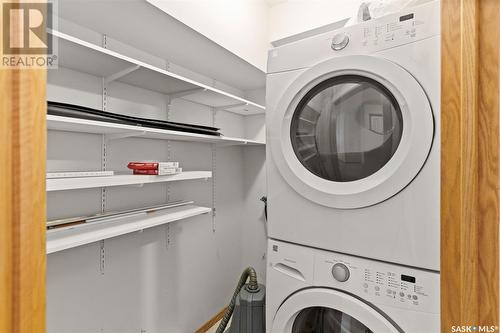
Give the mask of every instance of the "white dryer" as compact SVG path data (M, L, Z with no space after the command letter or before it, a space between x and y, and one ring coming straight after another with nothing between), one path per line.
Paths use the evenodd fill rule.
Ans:
M266 333L302 333L307 332L326 333L440 333L439 299L439 273L411 268L296 245L270 240L268 251L268 268L266 290Z
M268 63L267 90L267 153L269 234L271 238L433 270L439 270L440 162L439 128L440 84L440 10L438 0L423 5L356 25L305 39L270 50Z

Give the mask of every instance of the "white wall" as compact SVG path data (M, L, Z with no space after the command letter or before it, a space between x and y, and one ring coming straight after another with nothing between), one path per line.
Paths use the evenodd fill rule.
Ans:
M270 42L312 29L327 25L352 16L356 12L362 0L220 0L201 0L197 1L185 0L178 1L170 0L146 0L150 3L238 56L261 70L266 71L267 57L267 51L271 47Z
M259 199L267 195L265 160L265 147L256 146L246 148L243 152L243 166L244 170L243 174L244 196L242 222L240 240L241 238L241 259L242 269L248 266L252 266L256 269L259 283L265 284L266 270L267 229L267 223L264 212L264 203Z
M200 0L196 1L146 0L205 36L250 63L264 71L266 70L268 44L267 40L268 32L267 5L265 0Z
M269 28L268 41L270 42L309 30L333 23L352 16L357 13L357 9L362 0L269 0Z

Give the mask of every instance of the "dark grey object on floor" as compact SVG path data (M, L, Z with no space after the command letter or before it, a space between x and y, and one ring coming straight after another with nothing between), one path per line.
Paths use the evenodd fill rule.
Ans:
M259 283L259 289L257 292L253 291L248 291L246 287L242 288L237 298L235 307L232 318L231 325L227 332L228 333L265 333L265 286Z

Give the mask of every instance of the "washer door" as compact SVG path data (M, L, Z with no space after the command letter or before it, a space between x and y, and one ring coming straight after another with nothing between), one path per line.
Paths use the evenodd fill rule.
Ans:
M315 66L301 74L287 90L278 104L269 129L269 140L276 165L285 179L297 192L316 203L335 208L361 208L379 203L398 193L411 182L423 166L431 149L434 132L434 122L431 106L423 89L413 76L398 65L387 60L371 56L351 56L332 59Z
M300 291L287 299L280 307L277 312L273 321L272 332L277 333L377 333L379 332L392 333L402 332L379 312L363 302L345 293L330 289L322 288L316 288Z

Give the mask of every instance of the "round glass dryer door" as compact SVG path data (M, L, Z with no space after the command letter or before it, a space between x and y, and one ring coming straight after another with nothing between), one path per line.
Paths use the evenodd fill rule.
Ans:
M312 288L299 291L288 298L278 309L273 319L272 326L272 332L295 333L371 333L376 332L393 333L397 333L401 332L400 327L396 324L389 320L387 316L361 300L341 291L325 288Z
M373 333L371 330L359 321L345 313L337 310L325 307L310 307L300 311L294 321L292 328L292 333Z
M327 180L338 182L347 182L359 180L368 177L381 169L392 157L396 151L401 140L403 129L403 119L399 105L393 94L377 81L363 76L346 75L327 79L311 89L300 101L293 115L291 127L290 137L295 154L304 167L317 176Z
M431 149L434 135L434 119L431 105L423 88L411 74L395 63L378 57L358 55L354 56L333 58L303 71L288 88L279 101L268 124L268 140L274 161L281 175L297 193L319 204L335 208L349 209L366 207L382 202L397 194L412 182L424 165Z

